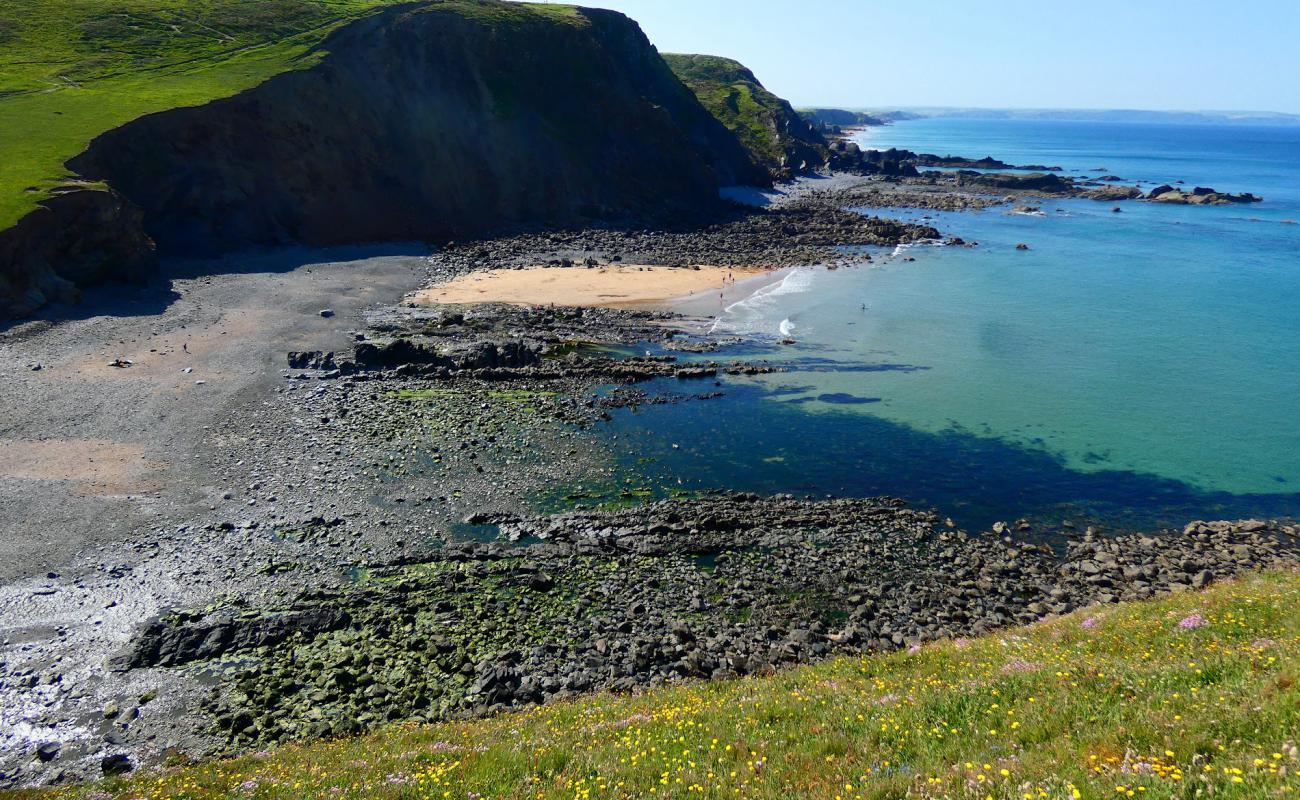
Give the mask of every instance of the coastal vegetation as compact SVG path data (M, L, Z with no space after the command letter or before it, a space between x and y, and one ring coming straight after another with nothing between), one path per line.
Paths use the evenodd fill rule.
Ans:
M1300 573L1278 570L1156 600L1088 608L1057 620L977 638L941 641L885 656L852 657L764 676L662 688L631 696L600 695L481 720L428 725L398 725L368 736L284 747L231 760L173 766L92 786L10 793L9 800L96 798L624 798L667 797L828 798L959 797L982 798L1286 798L1300 793L1300 755L1295 736L1300 727L1297 662L1300 652Z
M664 54L664 59L681 80L693 91L704 106L729 129L733 131L755 160L778 176L800 171L801 165L812 168L825 162L825 141L794 110L788 102L767 90L750 69L735 60L716 56L691 54Z
M143 115L181 106L197 105L250 88L278 73L311 65L322 55L312 49L333 29L382 5L385 0L264 0L253 4L220 0L196 3L138 0L124 2L7 0L0 4L0 28L8 38L0 52L0 137L6 157L0 162L0 230L11 226L43 200L77 178L63 165L101 133Z

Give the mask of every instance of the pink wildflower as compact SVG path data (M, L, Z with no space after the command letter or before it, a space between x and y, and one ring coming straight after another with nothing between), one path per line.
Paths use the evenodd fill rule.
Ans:
M1193 629L1202 627L1209 624L1207 620L1200 614L1192 614L1179 622L1179 627L1183 629Z

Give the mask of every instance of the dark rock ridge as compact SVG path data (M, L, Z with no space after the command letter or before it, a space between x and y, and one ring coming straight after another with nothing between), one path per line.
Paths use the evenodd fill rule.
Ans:
M829 165L836 170L866 175L881 175L893 177L914 177L918 175L918 167L944 168L957 169L968 175L972 170L1009 170L1040 173L1061 171L1060 167L1037 165L1015 165L989 157L978 159L950 155L942 156L894 148L886 150L864 150L855 142L840 136L830 144Z
M913 160L917 166L951 168L1028 171L1035 172L1058 172L1063 169L1057 166L1031 165L1014 165L989 156L979 159L974 159L952 155L940 156L932 154L917 154Z
M346 627L351 621L347 613L338 609L308 605L302 608L244 618L229 616L212 618L188 623L184 615L162 618L148 625L135 641L132 649L122 663L127 668L174 666L215 658L224 653L258 647L272 647L294 636L312 636Z
M979 186L998 189L1029 190L1039 191L1047 193L1070 194L1077 190L1074 182L1069 178L1050 173L1031 173L1023 175L1004 173L983 173L970 170L957 170L956 175L956 183L960 186Z
M734 132L756 162L778 179L784 179L824 167L827 159L826 142L822 135L786 101L767 90L750 69L733 60L716 56L689 54L664 54L664 59L677 75L696 95L704 106L727 127Z
M1219 192L1211 188L1203 187L1195 187L1190 192L1180 190L1168 185L1162 185L1150 191L1145 197L1152 202L1189 205L1225 205L1262 202L1263 198L1250 193L1233 194Z
M522 234L478 242L459 242L430 255L430 278L439 283L490 264L496 268L620 263L689 268L699 264L777 268L822 263L843 265L857 261L870 261L867 253L845 253L845 246L868 245L886 246L941 239L940 231L932 227L848 211L836 195L815 194L768 210L741 210L710 224L650 230L607 227Z
M246 247L294 242L315 245L404 240L437 240L482 235L524 226L567 225L594 219L627 219L646 224L697 218L716 212L720 185L769 183L734 136L679 82L634 22L615 12L579 9L572 17L545 14L508 2L420 3L393 8L341 28L320 45L326 55L312 68L279 75L235 97L146 116L100 136L68 165L79 175L109 184L116 194L81 193L76 201L55 200L4 236L0 257L0 317L26 312L53 297L68 296L71 282L135 276L148 261L147 233L162 255L210 255Z
M844 139L839 139L830 144L829 164L834 170L863 175L880 175L892 177L914 177L918 175L915 163L916 154L910 151L891 148L885 151L875 150L863 150L857 143Z
M344 734L399 719L433 720L541 703L599 689L625 690L689 678L721 678L848 653L888 651L931 640L978 634L1087 607L1197 588L1244 571L1296 564L1295 527L1263 521L1194 523L1184 530L1106 538L1088 532L1057 552L1019 525L976 536L952 529L938 518L888 499L812 501L741 494L652 504L629 510L528 518L493 513L473 515L468 524L498 526L503 537L532 544L449 543L431 557L370 567L362 585L303 598L287 609L261 612L273 620L314 606L346 615L340 627L309 626L274 645L256 644L267 623L257 614L242 620L252 635L228 634L226 647L203 649L204 660L233 659L246 666L217 692L209 706L218 729L234 749L287 740ZM225 611L177 623L202 631L229 624ZM160 638L155 625L142 641Z
M739 362L724 363L695 361L680 364L676 356L610 357L599 346L660 342L665 349L706 352L709 344L677 339L678 333L666 324L673 315L642 311L569 307L522 307L499 304L481 304L465 306L409 307L394 310L367 331L354 334L357 341L350 359L323 351L293 351L286 354L289 369L314 370L318 379L346 379L352 382L393 381L403 391L407 378L431 381L414 389L416 395L439 382L481 381L490 384L513 382L531 390L541 386L550 391L552 382L627 385L665 376L686 380L718 377L719 373L753 375L778 371L776 367ZM626 395L617 403L591 403L592 410L639 403L642 395ZM580 343L598 346L587 350L575 346Z

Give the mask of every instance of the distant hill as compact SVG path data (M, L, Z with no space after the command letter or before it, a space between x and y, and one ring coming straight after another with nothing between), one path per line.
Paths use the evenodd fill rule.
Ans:
M833 108L814 108L808 109L800 108L797 113L816 128L831 127L841 127L870 126L887 124L884 119L865 112Z
M664 54L663 58L682 81L691 89L706 108L739 138L756 162L767 169L775 178L783 178L825 164L825 140L788 102L767 90L749 68L734 60L717 56L688 54Z

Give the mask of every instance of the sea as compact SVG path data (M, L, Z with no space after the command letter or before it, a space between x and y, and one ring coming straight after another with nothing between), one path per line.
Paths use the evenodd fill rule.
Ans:
M813 496L898 497L975 530L1021 518L1046 531L1092 524L1109 531L1181 526L1189 520L1300 515L1300 213L1300 128L932 118L868 129L857 137L859 145L1060 166L1068 176L1116 175L1145 188L1174 182L1263 196L1262 204L1198 207L1066 199L1035 202L1038 213L1016 212L1011 204L980 211L871 210L862 212L924 222L978 247L923 245L873 252L871 265L831 270L819 265L786 272L743 299L696 298L679 309L700 316L713 333L739 342L710 357L768 360L786 371L764 376L723 378L718 387L663 380L650 390L683 396L707 390L723 392L712 400L647 405L615 412L605 430L628 485L658 496L727 489Z

